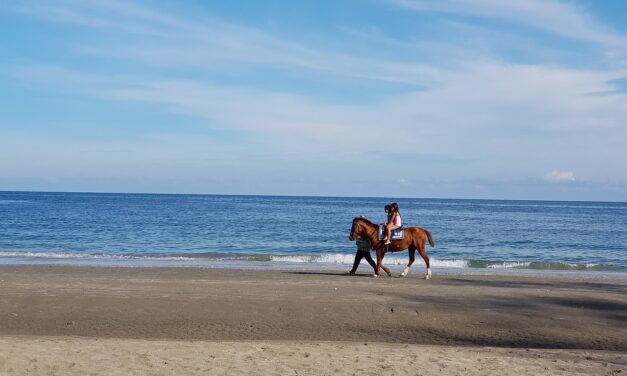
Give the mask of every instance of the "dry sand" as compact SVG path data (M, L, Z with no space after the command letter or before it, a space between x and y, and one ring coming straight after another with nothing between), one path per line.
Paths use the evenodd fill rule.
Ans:
M627 375L627 278L570 273L558 276L470 275L435 276L434 280L423 280L418 277L373 279L366 275L351 277L328 271L275 271L179 268L110 268L47 266L0 266L0 375L74 375L265 374L295 374L526 375Z

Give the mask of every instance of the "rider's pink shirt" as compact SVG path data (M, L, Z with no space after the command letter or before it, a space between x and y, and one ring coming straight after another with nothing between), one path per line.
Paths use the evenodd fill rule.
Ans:
M396 213L395 217L394 218L394 225L399 226L403 225L401 223L401 218L400 214Z

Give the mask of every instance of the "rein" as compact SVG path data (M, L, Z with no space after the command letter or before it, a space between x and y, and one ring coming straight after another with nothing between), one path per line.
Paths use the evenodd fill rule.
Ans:
M366 223L363 223L364 233L368 236L375 240L378 240L376 235L375 234L378 230L376 225L372 223L372 226L369 226L366 221ZM363 218L358 218L355 222L355 223L358 227L360 231L362 227L362 225L360 222L365 222ZM354 232L358 232L358 229L354 229L357 231Z

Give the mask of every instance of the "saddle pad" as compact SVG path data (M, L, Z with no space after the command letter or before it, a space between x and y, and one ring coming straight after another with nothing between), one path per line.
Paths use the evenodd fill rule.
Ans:
M392 233L391 240L402 240L404 237L404 231L401 227L401 229L393 230ZM382 241L385 236L384 227L380 225L378 231L378 239Z

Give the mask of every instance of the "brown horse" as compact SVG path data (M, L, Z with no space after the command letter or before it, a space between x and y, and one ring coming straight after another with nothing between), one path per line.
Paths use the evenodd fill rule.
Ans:
M424 279L430 279L432 275L429 258L426 252L425 246L427 239L431 247L436 247L429 231L418 227L412 227L404 228L404 239L392 240L390 245L385 245L383 241L378 239L378 226L364 217L356 217L353 221L349 239L352 241L358 237L364 237L370 240L376 252L377 258L377 265L375 277L379 277L383 259L386 252L399 252L408 249L409 257L409 262L399 277L407 276L410 266L414 263L416 250L418 250L426 264L427 272Z

